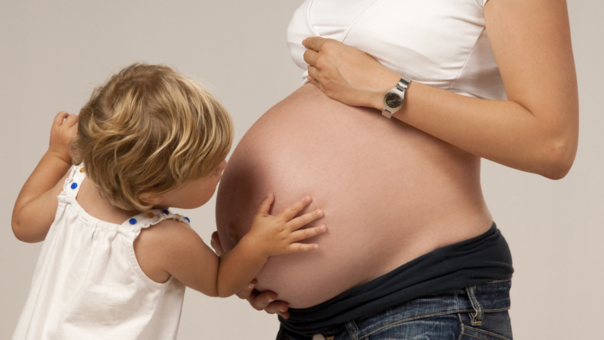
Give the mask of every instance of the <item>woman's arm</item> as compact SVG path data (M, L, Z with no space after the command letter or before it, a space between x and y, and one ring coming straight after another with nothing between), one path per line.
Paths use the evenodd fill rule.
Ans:
M404 106L393 117L475 155L521 170L536 173L552 179L560 179L568 173L575 157L578 140L578 94L567 9L565 0L490 0L485 7L485 20L490 42L506 89L508 101L499 101L471 98L428 86L417 82L412 82L407 91ZM387 69L365 53L332 40L314 37L306 39L305 46L310 49L305 53L311 81L331 97L350 105L371 107L381 110L383 97L400 79L399 75Z
M49 229L54 220L58 202L57 197L62 189L66 174L71 165L71 157L69 151L69 142L75 135L77 127L78 116L61 111L55 118L52 124L49 148L24 185L15 203L12 216L12 228L15 235L19 240L26 242L38 242L44 240Z

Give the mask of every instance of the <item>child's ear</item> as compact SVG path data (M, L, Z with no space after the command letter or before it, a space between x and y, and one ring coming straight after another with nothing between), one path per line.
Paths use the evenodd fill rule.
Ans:
M143 193L139 195L139 199L143 202L147 203L154 206L159 205L159 203L163 200L163 196L161 195L154 194L150 193Z

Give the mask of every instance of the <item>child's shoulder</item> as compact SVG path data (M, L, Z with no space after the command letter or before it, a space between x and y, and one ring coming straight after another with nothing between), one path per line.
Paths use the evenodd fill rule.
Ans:
M185 236L194 234L197 235L195 231L190 227L188 218L175 214L170 214L170 215L156 223L154 223L147 228L141 229L141 235L145 234L149 236L157 237L161 241L166 242L180 235L184 235Z
M169 277L168 270L174 266L174 263L179 256L174 256L183 252L183 249L188 249L197 245L198 242L203 242L197 233L184 221L176 219L164 219L146 228L141 229L140 233L134 242L134 249L138 263L145 274L154 281L159 282L165 282Z

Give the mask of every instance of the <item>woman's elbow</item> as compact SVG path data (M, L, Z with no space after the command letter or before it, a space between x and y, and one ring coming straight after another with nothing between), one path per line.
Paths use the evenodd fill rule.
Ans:
M569 166L563 164L559 165L556 165L552 166L541 173L541 175L542 175L547 178L553 180L559 180L563 178L567 175L570 170L570 166Z
M577 144L576 139L568 138L557 140L551 143L548 148L546 158L545 165L539 173L546 178L554 180L559 180L565 177L568 173L573 165L577 149Z

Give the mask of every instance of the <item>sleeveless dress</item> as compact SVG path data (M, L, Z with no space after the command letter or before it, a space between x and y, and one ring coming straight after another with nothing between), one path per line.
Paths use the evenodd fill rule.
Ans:
M12 340L89 339L176 339L185 288L183 284L173 277L164 283L154 282L143 273L137 261L132 243L140 233L141 229L150 227L166 219L172 219L188 224L188 219L165 210L154 209L132 217L120 225L102 221L88 214L78 203L76 199L80 186L86 175L84 166L73 166L60 195L55 219L46 237L34 274L28 297Z

